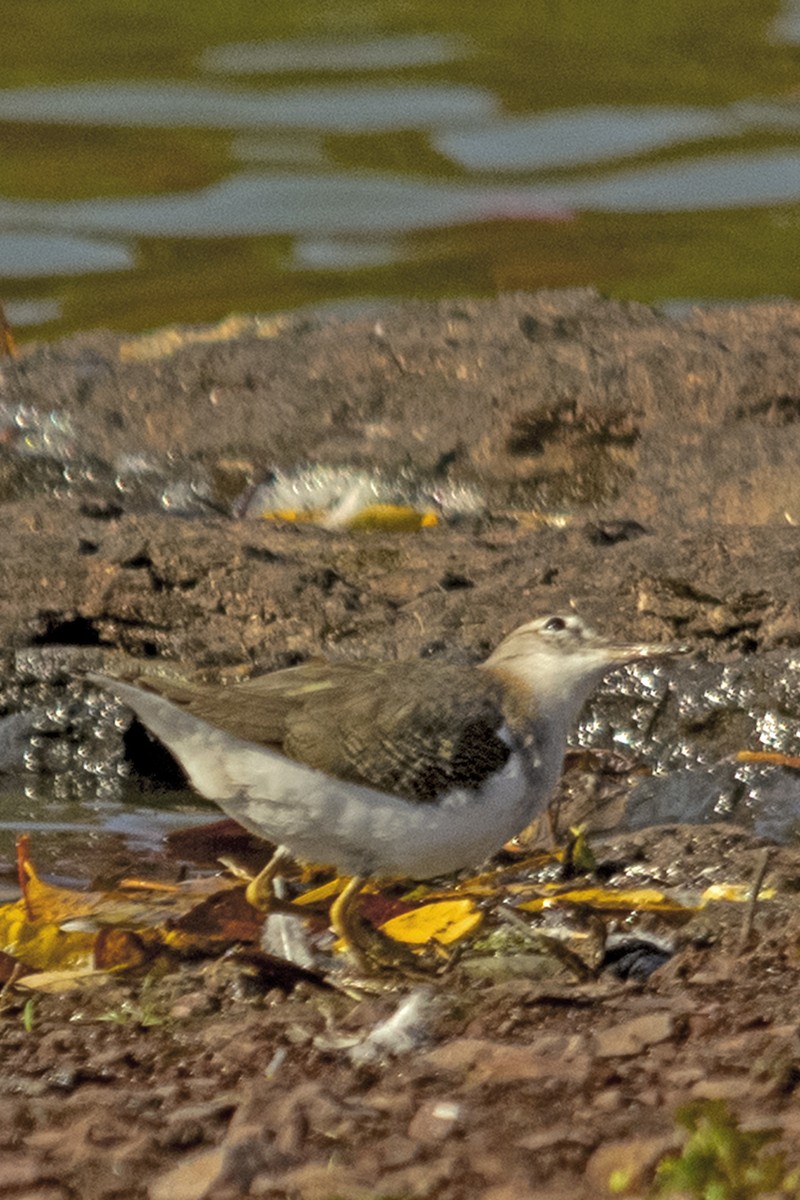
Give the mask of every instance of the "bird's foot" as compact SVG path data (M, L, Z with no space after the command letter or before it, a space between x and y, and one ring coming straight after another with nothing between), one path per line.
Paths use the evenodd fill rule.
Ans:
M361 920L357 912L357 901L365 881L363 877L353 877L331 906L330 913L331 925L350 960L357 970L366 975L373 976L390 973L395 976L399 974L411 979L430 980L430 971L424 971L427 963L405 945L386 936L379 930ZM437 959L435 966L442 969L442 960Z
M238 864L228 859L220 860L235 876L247 882L245 897L248 902L262 914L268 913L272 907L275 899L274 882L282 863L291 857L283 847L278 847L266 865L257 875L253 876Z

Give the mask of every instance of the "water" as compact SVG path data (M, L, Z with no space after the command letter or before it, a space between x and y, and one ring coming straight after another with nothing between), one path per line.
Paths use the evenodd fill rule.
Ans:
M64 0L39 5L7 0L0 54L0 293L22 337L104 325L132 331L164 323L216 321L229 312L339 306L347 311L405 296L438 296L591 283L616 296L659 301L742 299L800 291L800 0L712 0L701 9L685 0L632 10L622 1L569 0L473 6L443 0L286 6L196 4L186 10L142 0L124 5L91 0L77 11Z
M155 874L163 878L178 871L166 848L165 837L175 831L206 825L218 818L219 812L187 792L145 791L132 784L121 790L117 799L89 800L77 793L71 796L58 795L58 779L38 779L32 796L23 776L0 777L0 902L14 893L16 884L15 843L20 836L29 835L31 853L38 872L69 886L83 886L91 879L113 880L128 875Z

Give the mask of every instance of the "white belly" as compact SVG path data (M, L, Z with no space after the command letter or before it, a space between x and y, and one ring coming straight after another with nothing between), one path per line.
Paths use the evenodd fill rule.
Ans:
M319 772L271 754L278 762L268 763L258 749L250 763L237 756L236 773L242 782L236 795L217 801L230 815L254 831L284 845L302 860L332 864L343 874L384 875L423 879L479 864L525 826L530 807L528 781L516 755L512 755L502 771L478 793L455 789L436 803L415 803L381 791L332 779Z
M546 804L560 769L563 740L545 737L539 741L539 760L524 762L520 753L513 750L503 769L488 779L477 793L457 788L437 802L415 802L365 786L341 781L261 746L237 738L188 713L163 697L111 680L112 688L179 760L197 790L254 833L289 849L297 858L335 866L341 873L426 878L479 864L525 827Z

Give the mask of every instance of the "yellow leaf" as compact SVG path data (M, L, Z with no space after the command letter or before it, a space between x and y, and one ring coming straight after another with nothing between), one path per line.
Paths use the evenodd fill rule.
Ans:
M385 935L399 942L421 946L433 939L444 945L449 945L465 937L476 929L482 921L482 915L469 898L431 903L396 916L385 922L380 928Z
M312 523L321 521L323 513L320 509L284 509L265 510L259 514L260 519L267 521L283 521L301 523Z
M701 898L701 906L711 902L724 901L743 903L751 900L751 884L720 883L711 885L703 891ZM759 900L773 899L775 895L775 888L762 888L758 895Z
M588 887L556 892L550 895L541 895L531 900L522 902L516 906L520 911L539 912L546 908L569 904L578 904L605 911L643 911L673 913L691 913L692 908L666 896L663 892L651 888L625 889L615 890Z
M0 948L35 970L50 970L56 968L78 968L93 965L94 933L65 932L55 923L46 917L30 920L23 899L14 904L4 905L0 911Z
M112 978L107 972L90 967L44 971L21 977L15 987L39 992L60 994L67 991L82 990L89 984L96 987L105 986Z
M328 900L339 895L344 889L348 881L347 877L337 877L296 897L291 903L298 906L311 906Z
M160 947L182 937L190 951L206 932L219 940L231 924L231 918L220 933L217 911L228 897L243 894L240 886L226 880L192 881L167 890L159 887L147 894L138 883L133 896L118 891L109 893L74 891L48 884L38 877L28 855L28 839L20 837L18 847L18 867L24 895L16 902L0 906L0 949L36 972L46 972L92 968L110 971L136 967L150 960ZM228 940L242 940L249 929L252 941L256 934L238 920ZM242 898L241 902L254 924L254 915ZM194 926L186 919L194 913Z
M383 503L376 503L365 507L356 513L346 522L347 528L354 530L365 530L411 532L438 524L438 517L431 511L421 511L411 506Z
M341 528L356 531L411 532L438 524L438 516L431 510L422 511L410 505L375 503L361 507L351 514L340 517L336 511L318 507L266 509L259 513L260 519L268 521L281 521L318 524L324 527Z
M45 883L38 877L30 860L25 858L22 863L22 871L25 877L24 894L24 904L30 919L35 920L44 919L53 923L58 923L92 914L96 911L100 897L97 893L76 891Z

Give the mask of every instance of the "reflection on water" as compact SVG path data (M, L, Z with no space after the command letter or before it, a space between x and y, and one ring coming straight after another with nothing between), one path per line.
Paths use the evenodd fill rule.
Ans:
M47 874L55 872L85 884L88 879L111 874L118 860L121 873L141 870L146 861L162 862L165 857L164 837L173 830L207 824L219 818L218 810L204 804L191 793L143 792L131 785L122 802L97 801L91 805L82 799L62 799L46 793L44 782L39 781L35 800L25 794L22 780L9 778L0 789L0 883L14 880L15 842L21 834L30 834L32 856L39 872Z
M127 270L133 266L133 250L123 242L100 241L71 235L66 232L41 231L41 224L35 219L31 222L36 228L37 232L24 232L19 229L0 233L0 277L7 279L82 274L105 271Z
M589 7L581 0L527 14L503 0L491 22L442 0L417 12L367 14L347 0L309 23L303 10L221 20L214 6L199 3L169 31L184 54L168 67L166 29L145 1L131 6L139 21L100 1L106 50L73 24L69 48L55 47L43 17L35 38L9 44L8 86L0 89L0 277L12 318L52 331L102 322L130 329L167 321L217 319L233 308L267 310L372 297L593 283L620 295L734 297L799 290L793 263L800 208L800 58L797 2L775 9L747 0L733 22L727 4L706 5L702 38L687 44L689 0L673 0L637 24L617 5ZM209 242L235 245L236 269L223 269ZM732 239L747 244L747 254L719 252Z
M304 87L264 93L226 90L209 87L162 83L158 84L94 84L66 87L0 91L0 120L131 127L165 127L194 126L232 130L274 128L329 131L354 134L431 127L480 118L494 112L492 98L477 88L440 85L390 85L359 83L346 87L328 86Z
M687 141L723 135L730 130L722 114L698 109L675 109L666 107L631 110L610 108L598 109L580 109L484 122L480 128L444 133L435 137L436 147L469 170L523 171L575 166L638 154Z
M229 74L280 74L296 72L317 72L388 71L404 68L438 65L467 55L469 48L469 40L451 35L420 34L408 36L388 36L348 41L312 40L288 40L270 43L240 43L211 47L202 54L199 65L207 71Z

